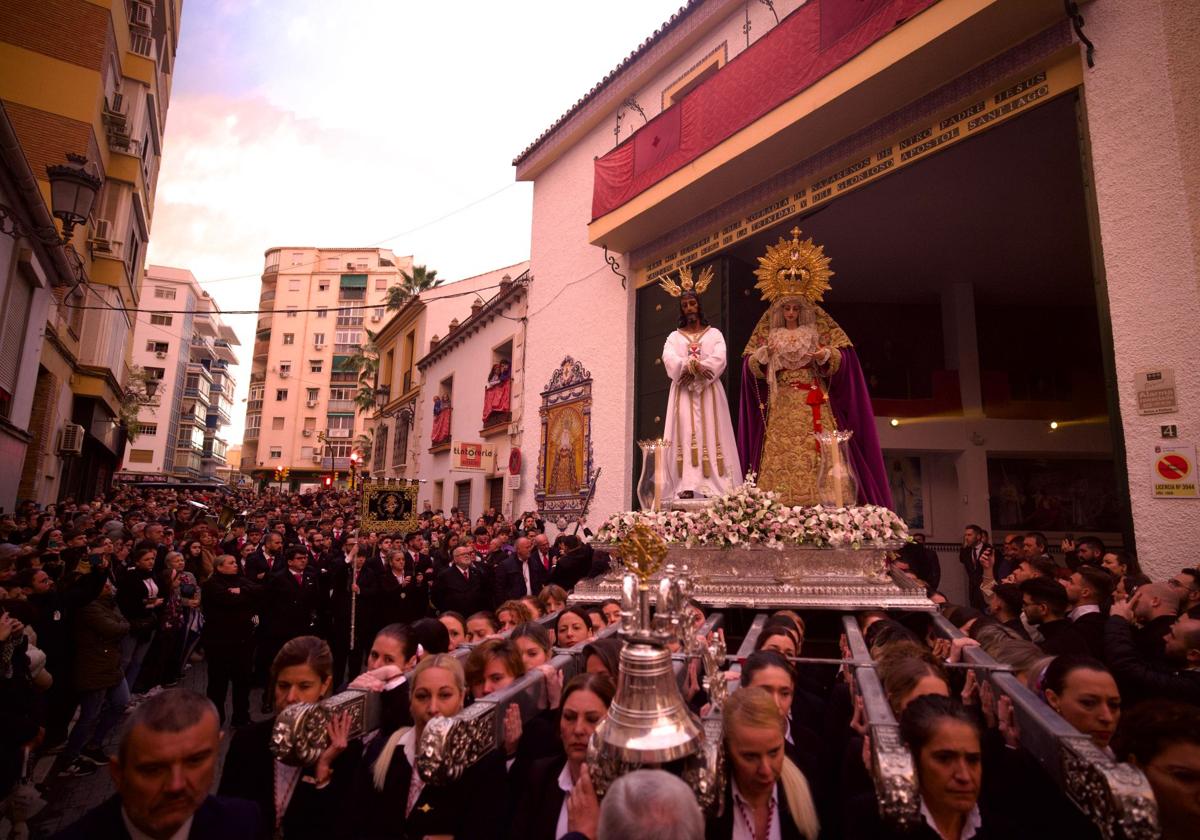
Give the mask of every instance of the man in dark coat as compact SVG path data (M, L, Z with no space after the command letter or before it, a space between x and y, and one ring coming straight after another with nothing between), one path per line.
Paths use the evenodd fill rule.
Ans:
M469 616L477 612L485 610L489 607L483 572L474 566L475 552L470 545L457 547L454 552L452 564L437 575L433 591L434 604L440 612L454 611L464 616Z
M1069 655L1092 656L1090 649L1084 636L1066 616L1068 602L1065 588L1056 580L1040 577L1023 581L1020 585L1024 601L1024 611L1029 624L1037 628L1043 637L1040 646L1045 653L1052 656Z
M1176 620L1165 640L1164 654L1167 664L1147 662L1138 653L1133 637L1131 623L1133 611L1129 602L1120 602L1113 605L1106 627L1105 646L1106 661L1119 685L1123 696L1132 695L1138 698L1168 698L1200 705L1200 619L1192 619L1186 613Z
M266 532L258 549L248 557L245 563L245 573L251 580L264 585L268 583L268 577L280 566L283 556L283 539L277 532Z
M125 840L134 837L155 837L220 838L224 840L254 840L261 835L261 817L258 805L244 800L210 795L219 753L220 726L213 707L205 697L184 689L169 689L151 697L137 707L127 723L111 772L118 792L56 836L68 840L91 840L98 837Z
M224 723L225 697L231 681L233 689L233 704L232 721L235 728L249 723L249 694L251 685L255 626L253 621L264 588L239 574L237 562L231 554L217 557L213 575L202 586L201 607L205 621L202 632L207 664L207 695L217 708L220 722Z
M969 604L976 609L985 610L986 606L983 595L979 588L982 581L982 573L983 567L981 559L985 551L991 551L991 547L984 543L982 526L972 524L965 527L962 547L959 554L959 559L963 566L966 573Z
M544 586L550 582L550 573L533 555L533 543L528 537L521 537L516 540L514 555L506 558L496 569L496 584L493 594L494 603L498 605L504 601L529 596L536 597Z

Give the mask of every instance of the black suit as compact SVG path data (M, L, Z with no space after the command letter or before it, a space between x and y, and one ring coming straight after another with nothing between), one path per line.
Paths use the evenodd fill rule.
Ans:
M986 604L982 593L979 588L982 582L983 573L979 558L987 547L982 543L972 548L963 547L959 553L959 560L964 567L967 577L968 596L970 607L986 611Z
M209 795L195 812L188 836L190 840L253 840L264 835L265 828L259 807L253 802L236 798ZM95 840L100 837L109 840L129 840L130 836L125 826L121 811L120 795L113 795L72 824L55 835L59 840Z
M330 616L331 634L329 640L334 659L334 683L338 685L349 667L349 680L361 673L364 658L372 643L374 634L378 628L374 613L379 577L365 565L354 575L352 562L339 555L332 562L332 595L330 603ZM356 580L358 588L357 596L351 590ZM353 617L353 647L351 643L351 623Z
M1138 650L1145 662L1160 664L1164 663L1165 637L1177 619L1174 615L1163 615L1151 619L1142 626L1134 631L1134 639ZM39 645L41 637L39 633Z
M268 585L267 601L266 634L282 643L293 638L312 633L325 606L317 580L307 568L302 574L302 583L298 581L291 569L272 576Z
M391 623L411 623L425 616L428 610L427 588L422 584L418 584L414 575L409 575L406 562L406 583L401 584L395 573L389 569L378 578L374 605L372 609L375 619L377 630Z
M282 552L277 553L274 557L269 557L260 546L245 559L244 570L247 577L256 582L266 585L274 567L282 558Z
M1103 612L1091 612L1079 617L1072 622L1075 629L1083 636L1092 657L1103 661L1104 651L1104 634L1107 617Z
M439 612L454 611L466 617L480 611L488 609L490 605L483 572L472 565L467 567L466 574L457 566L453 565L441 570L435 579L433 590L433 601Z
M256 802L265 819L258 837L270 838L275 821L274 777L276 760L270 750L270 740L275 718L268 718L237 730L234 734L225 760L219 787L221 796L233 796ZM362 752L361 743L355 739L333 763L333 774L329 784L320 790L311 782L299 780L282 819L283 836L290 838L310 838L322 840L344 836L344 818L341 811ZM303 776L312 778L314 768L304 769Z
M529 587L531 591L527 592L522 562L516 555L509 556L497 568L497 587L492 597L497 606L505 600L519 599L528 595L537 596L543 587L550 582L550 573L531 551L527 564L529 572Z
M412 768L401 745L395 747L382 790L376 790L372 776L374 764L389 739L381 735L372 741L359 764L349 796L348 819L350 823L350 835L361 840L381 840L385 838L401 838L418 840L428 835L450 834L459 838L464 809L474 805L457 782L446 785L424 785L410 813L405 814L412 777Z
M565 755L560 755L533 761L521 779L514 779L513 789L522 791L508 836L514 840L556 840L556 829L565 794L558 785L558 779L566 763Z
M706 821L705 840L728 840L733 837L734 820L738 812L733 802L731 785L727 782L724 794L725 806L721 814ZM776 791L778 802L774 818L779 820L780 832L782 840L803 840L804 837L791 818L785 791L782 785L776 784Z
M585 544L560 555L552 570L549 582L559 586L569 592L577 585L579 581L590 575L594 552L591 546Z
M1085 637L1073 624L1069 619L1064 618L1043 623L1037 626L1038 631L1042 634L1044 640L1040 646L1044 652L1051 656L1066 655L1092 656L1091 652Z
M217 573L203 584L201 607L205 620L202 635L207 661L207 695L217 708L223 724L226 693L231 682L233 687L233 720L238 723L249 721L249 694L253 671L254 627L253 620L263 588L239 575L225 575ZM235 594L232 589L240 590Z

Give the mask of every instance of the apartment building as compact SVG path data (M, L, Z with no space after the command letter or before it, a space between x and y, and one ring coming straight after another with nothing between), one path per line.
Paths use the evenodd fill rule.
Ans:
M52 299L29 308L28 335L39 335L40 351L21 354L19 384L33 375L32 412L22 435L27 439L16 495L46 503L67 497L90 498L107 489L125 446L121 407L128 403L128 355L134 323L125 308L137 308L139 284L150 230L183 4L177 0L127 0L113 3L73 2L6 3L0 18L0 98L11 129L13 154L22 155L46 206L52 197L46 168L86 158L86 169L103 182L86 219L75 227L65 246L66 259L45 286Z
M140 292L143 311L138 314L133 336L132 365L145 371L152 396L149 403L142 406L126 452L125 471L143 473L172 474L184 477L216 477L219 469L227 467L227 442L221 430L231 422L235 382L232 370L238 363L232 347L240 344L232 328L222 321L219 307L187 269L149 265Z
M520 263L459 280L425 291L406 302L385 324L376 339L379 359L379 389L382 399L371 424L371 457L365 462L371 476L412 479L433 465L420 445L421 429L432 422L432 415L419 413L424 377L418 364L440 340L480 311L488 301L527 272L528 260Z
M351 453L366 424L366 415L358 406L359 374L354 359L368 347L369 335L381 330L386 314L385 301L388 289L403 282L402 272L412 272L412 257L398 257L388 249L344 248L278 247L266 252L252 362L241 463L242 471L260 481L270 480L276 468L288 467L293 488L319 482L324 474L338 470L340 480L347 479Z

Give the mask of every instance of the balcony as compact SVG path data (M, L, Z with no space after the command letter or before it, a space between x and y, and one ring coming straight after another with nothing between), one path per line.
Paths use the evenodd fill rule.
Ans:
M203 359L212 360L217 358L215 350L211 342L207 339L199 337L193 337L190 344L191 348L191 359L196 362Z
M247 426L244 431L243 436L243 441L258 441L260 434L260 429Z
M211 314L202 312L198 312L193 317L193 328L196 334L209 338L216 338L218 334L216 326Z
M326 433L326 437L329 439L350 439L353 434L353 429L347 428L330 428Z
M357 406L353 400L336 400L332 399L328 401L327 413L332 414L355 414Z
M252 399L247 401L247 414L259 414L262 412L264 400L260 398L261 399Z
M332 469L337 470L348 470L350 465L350 458L348 457L338 457L334 458L326 457L322 458L321 467L326 470Z
M230 364L237 364L237 359L230 346L229 342L224 339L216 339L213 343L213 347L217 359Z
M276 293L275 289L264 289L260 296L260 305L273 302L276 297ZM267 308L261 306L259 308Z
M215 417L218 426L230 425L231 421L231 417L229 411L222 403L219 402L210 406L207 415L207 420L212 421Z
M148 59L154 59L155 55L154 53L155 43L154 38L148 34L135 30L131 30L130 37L130 48L133 53Z
M341 355L353 355L363 348L358 344L339 344L334 344L334 353Z

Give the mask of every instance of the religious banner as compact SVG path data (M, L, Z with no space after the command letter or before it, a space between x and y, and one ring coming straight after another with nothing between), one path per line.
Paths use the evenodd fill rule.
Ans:
M418 528L419 520L416 502L419 484L415 481L405 482L401 480L363 484L362 490L362 503L359 527L365 532L375 532L387 534L405 534Z
M1060 57L941 113L927 124L914 126L894 136L874 151L865 152L797 185L786 194L776 196L740 218L713 227L666 253L651 257L647 263L636 266L638 288L659 281L682 268L691 266L735 245L745 238L810 210L1003 122L1039 104L1074 89L1081 83L1078 52L1069 50Z
M535 497L539 513L545 518L564 523L577 520L584 514L593 476L591 428L592 383L590 373L577 361L567 355L556 370L542 393L542 405L539 411L541 421L541 435L535 491Z
M495 472L496 448L494 444L475 442L453 441L451 448L451 458L450 471L482 472L490 474Z

